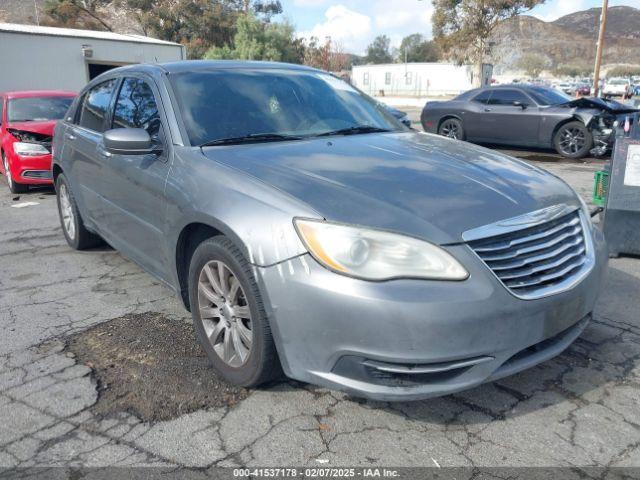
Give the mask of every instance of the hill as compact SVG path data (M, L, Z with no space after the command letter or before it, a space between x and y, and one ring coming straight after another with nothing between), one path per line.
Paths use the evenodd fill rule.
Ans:
M513 70L518 68L518 61L524 54L535 54L544 57L551 69L570 66L588 71L592 67L595 60L596 44L600 18L600 7L573 13L560 18L552 22L546 22L532 16L522 15L505 22L497 28L493 40L496 44L494 62L498 71ZM603 64L640 64L640 10L632 7L618 6L609 8L607 19L607 27L603 57Z
M607 17L607 39L640 38L640 9L626 6L609 7ZM595 38L599 29L599 23L601 8L594 8L587 10L573 13L562 17L553 22L551 24L564 28L577 34L590 37Z

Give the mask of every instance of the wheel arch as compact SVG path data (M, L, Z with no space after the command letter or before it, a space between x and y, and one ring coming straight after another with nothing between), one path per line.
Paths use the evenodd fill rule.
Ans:
M436 131L438 133L443 122L449 119L455 119L461 122L464 128L464 123L462 118L458 115L454 114L446 114L439 119Z
M203 219L199 218L191 221L184 225L178 235L175 245L175 271L177 279L178 290L181 298L186 309L190 311L188 288L188 279L190 262L194 252L198 246L204 241L215 236L223 235L236 245L248 259L248 250L246 245L238 235L228 226L214 219Z
M558 122L554 127L552 131L551 137L549 141L550 145L553 147L556 135L562 126L572 122L577 121L581 123L588 129L583 119L576 115L572 116L564 119Z
M56 163L55 162L52 166L52 172L54 188L56 183L58 176L63 173L63 170L61 166Z

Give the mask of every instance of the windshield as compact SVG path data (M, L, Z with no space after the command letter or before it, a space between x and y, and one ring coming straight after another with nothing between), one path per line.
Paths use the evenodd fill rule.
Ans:
M313 71L282 69L217 69L180 73L169 76L176 94L186 130L192 145L200 145L224 139L268 134L281 135L283 140L287 137L310 137L356 127L366 127L351 133L367 133L376 130L402 131L407 130L388 111L347 83L330 75Z
M531 87L526 90L534 99L538 105L545 106L561 104L566 102L571 101L571 97L570 97L564 93L557 90L544 87Z
M612 85L627 85L628 83L629 82L623 79L611 79L608 83Z
M7 115L9 122L36 121L46 121L62 119L73 101L73 97L30 97L24 98L9 99L8 103Z

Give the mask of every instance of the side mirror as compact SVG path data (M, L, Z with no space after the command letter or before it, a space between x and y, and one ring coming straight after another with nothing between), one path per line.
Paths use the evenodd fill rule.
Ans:
M519 107L524 110L525 109L528 107L528 104L518 101L514 101L513 104L513 106Z
M156 152L152 144L152 140L149 134L145 129L137 128L119 128L106 131L103 135L103 139L105 148L109 153L121 155L142 155Z

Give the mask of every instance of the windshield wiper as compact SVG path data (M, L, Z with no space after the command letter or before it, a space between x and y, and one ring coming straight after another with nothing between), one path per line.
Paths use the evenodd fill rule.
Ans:
M360 125L358 126L354 126L322 133L315 135L319 137L337 135L351 135L369 133L377 133L390 132L393 130L373 126L369 125Z
M256 134L250 134L242 136L225 138L218 139L203 143L199 147L236 144L257 142L283 141L290 140L301 140L303 137L298 136L273 133L258 133Z

